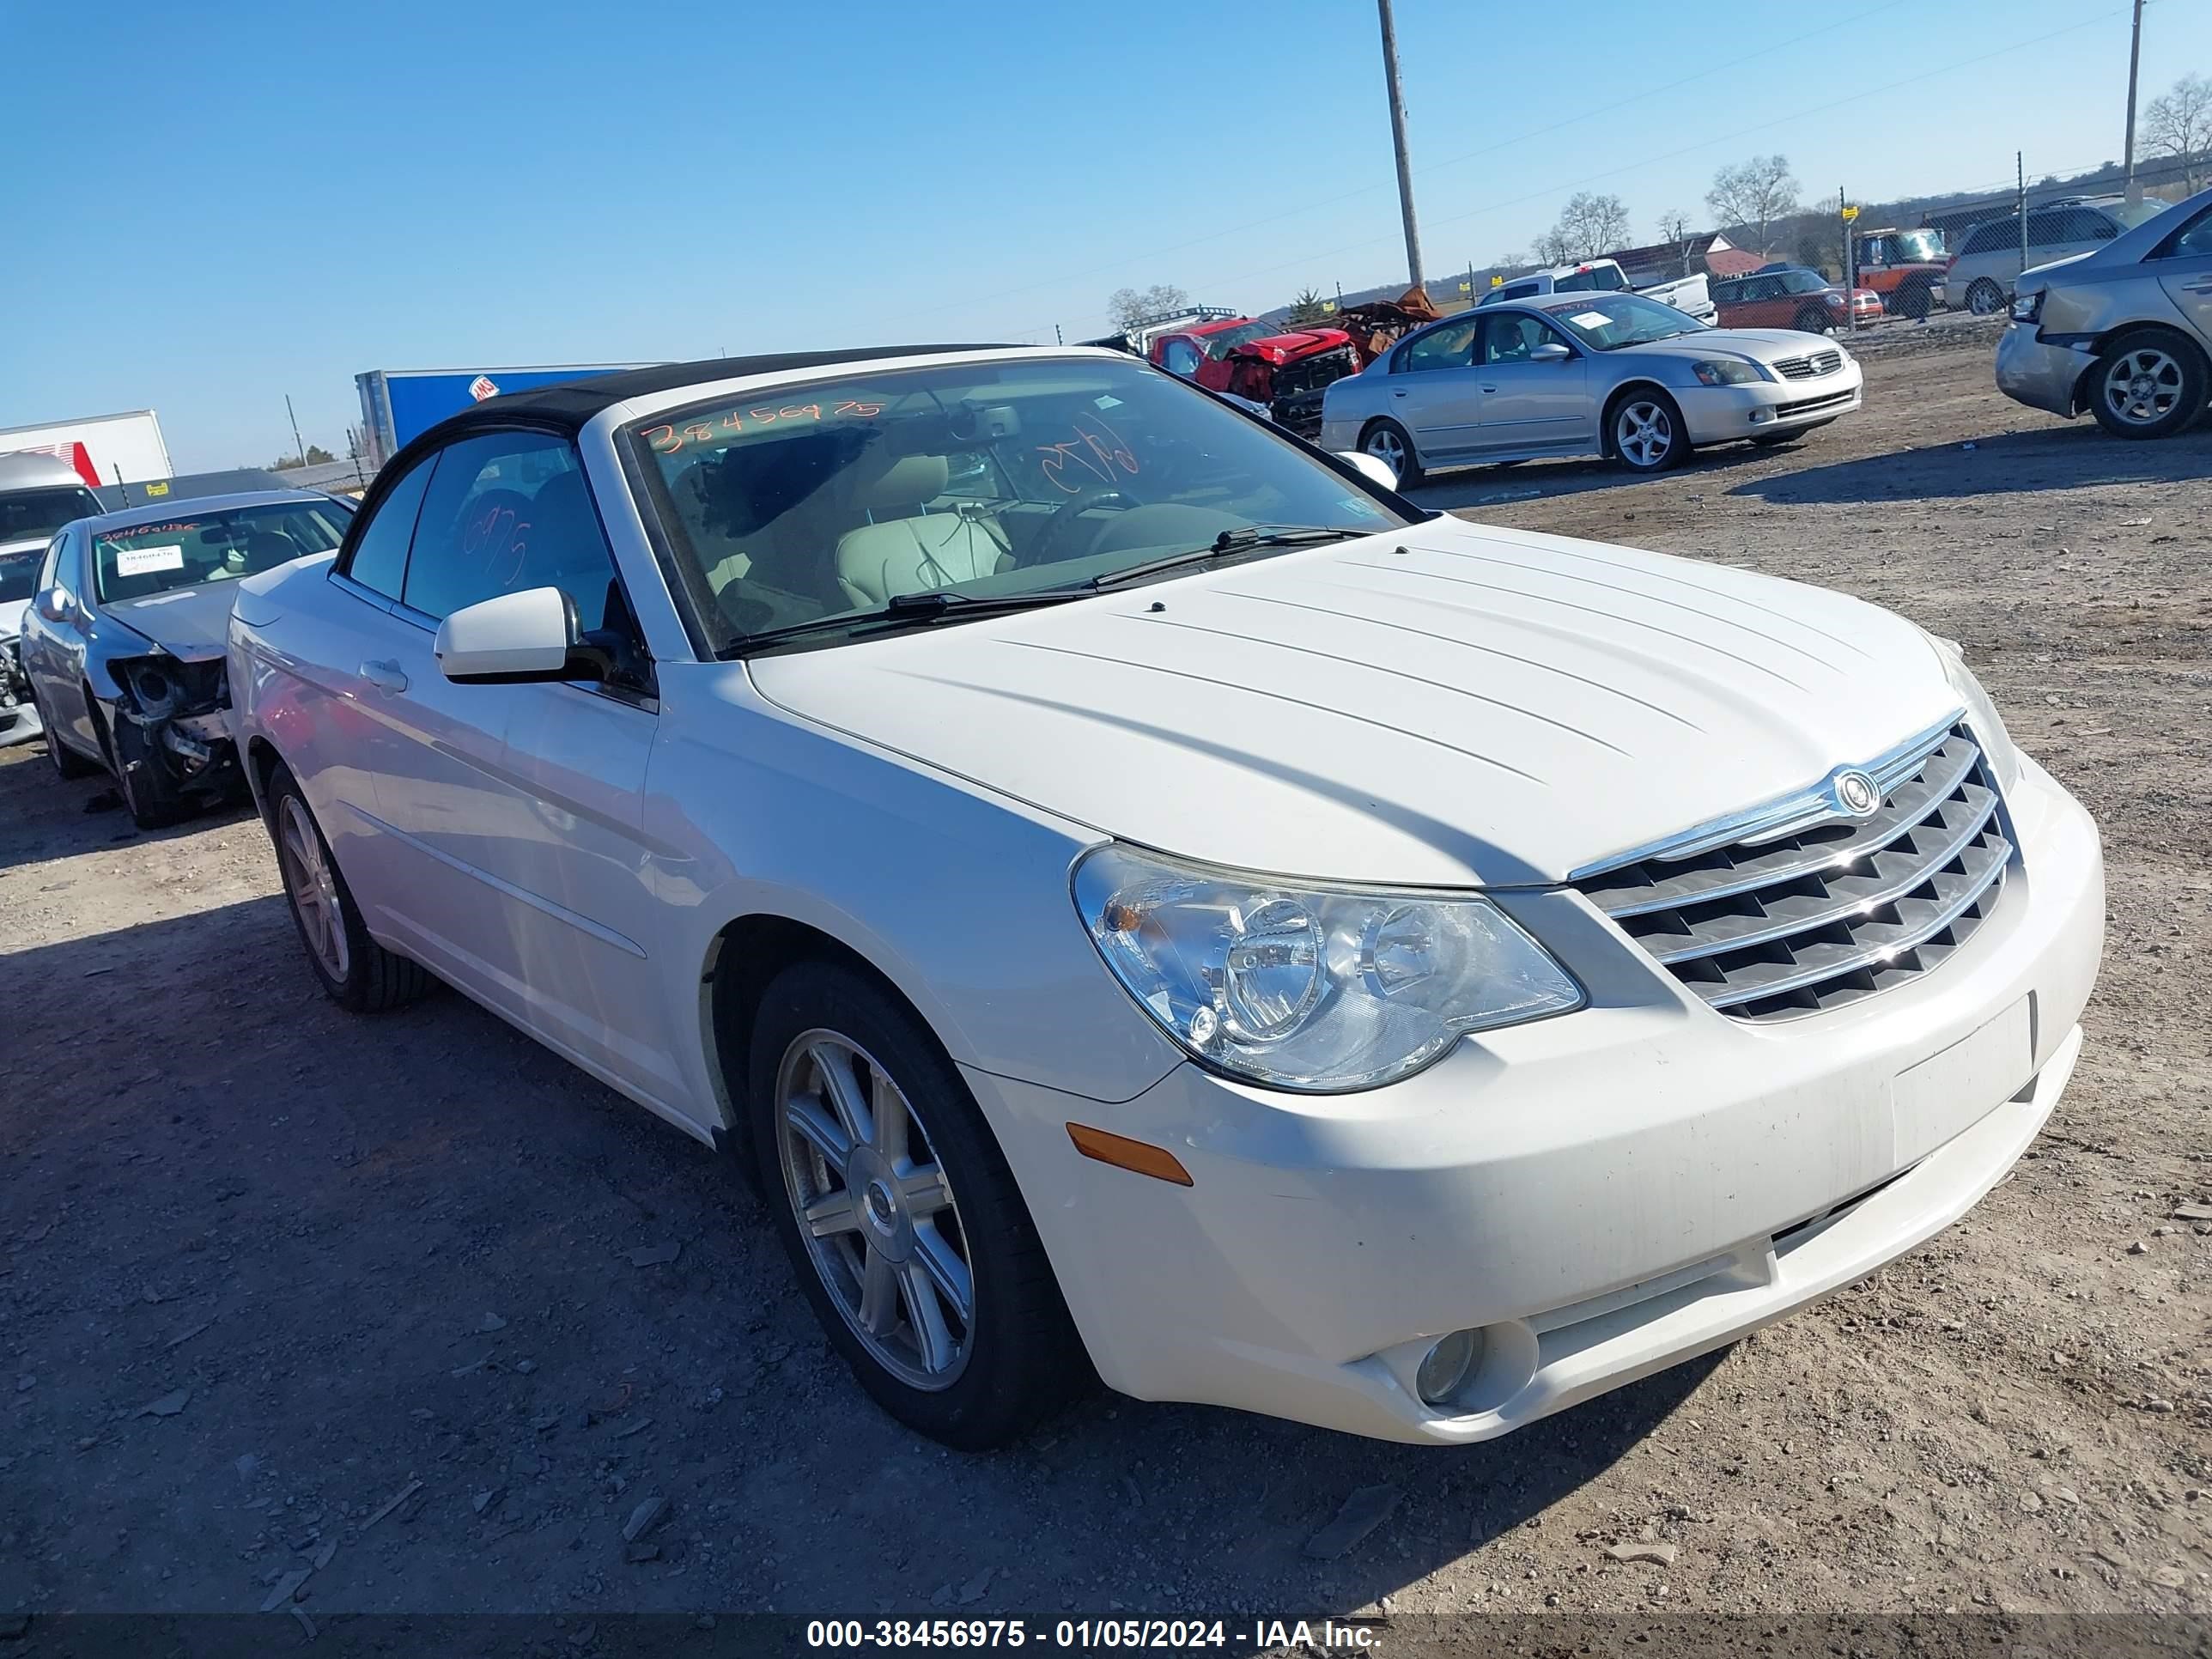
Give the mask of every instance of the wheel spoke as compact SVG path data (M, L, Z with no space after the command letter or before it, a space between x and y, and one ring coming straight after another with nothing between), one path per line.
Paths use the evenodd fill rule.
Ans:
M862 1273L858 1322L866 1331L879 1338L888 1336L896 1327L900 1307L896 1269L888 1258L874 1249L867 1249Z
M787 1103L785 1112L787 1126L809 1143L842 1182L854 1143L840 1123L816 1097L796 1097Z
M899 1194L910 1216L918 1220L949 1207L951 1201L949 1187L939 1167L931 1164L916 1167L899 1177Z
M803 1218L810 1232L817 1238L858 1230L860 1218L850 1194L842 1189L809 1203L802 1212Z
M915 1261L964 1328L972 1322L973 1281L968 1264L952 1250L950 1242L933 1223L923 1223L915 1227Z
M848 1052L825 1043L816 1043L808 1052L808 1058L822 1080L823 1092L850 1145L864 1144L873 1139L874 1126Z
M909 1261L901 1272L901 1289L923 1369L933 1373L945 1370L953 1360L957 1346L945 1322L938 1287L919 1262Z
M887 1162L896 1164L908 1154L909 1116L907 1103L895 1084L884 1073L872 1068L870 1087L872 1145Z

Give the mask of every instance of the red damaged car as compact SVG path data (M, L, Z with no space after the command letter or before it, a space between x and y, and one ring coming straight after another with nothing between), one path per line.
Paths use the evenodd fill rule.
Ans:
M1279 422L1307 437L1319 434L1320 390L1335 380L1357 372L1363 365L1350 335L1342 329L1320 327L1287 328L1245 318L1204 321L1156 337L1147 353L1152 363L1206 387L1266 407Z

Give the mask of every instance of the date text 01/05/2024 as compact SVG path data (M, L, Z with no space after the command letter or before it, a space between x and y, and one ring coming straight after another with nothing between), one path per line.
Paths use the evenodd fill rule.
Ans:
M1237 1623L1218 1620L1129 1617L1119 1619L1061 1619L1049 1625L1018 1619L854 1620L809 1620L805 1635L808 1647L817 1649L1022 1648L1031 1644L1079 1651L1103 1649L1218 1649L1228 1645L1364 1650L1376 1647L1379 1626L1324 1620L1317 1625L1306 1620L1260 1620Z

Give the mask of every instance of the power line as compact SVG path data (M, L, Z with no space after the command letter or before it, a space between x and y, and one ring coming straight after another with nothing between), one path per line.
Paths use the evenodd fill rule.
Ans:
M1918 0L1881 0L1867 10L1659 86L1643 89L1611 103L1583 108L1551 125L1516 133L1513 137L1413 169L1416 177L1429 175L1482 158L1683 88L1839 29L1855 27L1879 14ZM945 304L910 314L925 318L972 304L984 304L1060 283L1088 280L1291 219L1306 217L1323 209L1378 192L1388 186L1379 184L1358 186L1332 197L1304 201L1297 207L1212 231L1179 243L1116 258L1109 263Z
M1745 135L1781 126L1798 125L1808 118L1997 58L2087 28L2118 15L2127 8L2113 8L2061 28L1860 92L1765 122L1733 127L1726 136L1698 141L1666 153L1642 157L1622 167L1546 186L1514 198L1502 199L1431 222L1450 225L1641 170L1653 165L1736 141ZM1288 260L1216 281L1216 287L1229 287L1343 253L1361 251L1390 240L1388 234L1310 252Z

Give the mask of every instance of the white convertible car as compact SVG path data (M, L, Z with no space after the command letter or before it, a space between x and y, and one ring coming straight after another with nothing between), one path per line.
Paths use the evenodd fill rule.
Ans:
M1723 1343L1872 1270L1960 1217L2030 1144L2071 1073L2101 945L2102 862L2092 821L2010 738L1957 648L1858 600L1727 568L1420 515L1357 459L1327 457L1127 356L1085 349L919 348L665 366L484 402L420 438L386 467L339 550L242 581L228 643L234 725L314 972L345 1006L374 1010L444 980L651 1110L752 1168L828 1336L888 1410L956 1446L1002 1443L1091 1376L1141 1398L1212 1401L1409 1442L1479 1440Z

